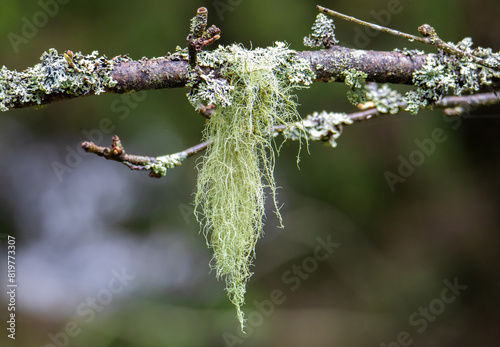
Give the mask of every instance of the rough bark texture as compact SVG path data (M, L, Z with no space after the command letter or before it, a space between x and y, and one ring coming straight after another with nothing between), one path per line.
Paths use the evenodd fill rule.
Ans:
M311 61L311 67L315 73L318 81L344 81L344 71L354 69L365 72L368 75L366 80L369 82L407 84L412 84L412 73L416 70L420 69L425 62L427 55L409 55L397 52L369 51L351 49L339 46L335 46L327 50L298 52L298 57Z
M150 60L142 58L142 60L119 63L111 73L112 78L118 82L116 86L110 89L109 92L122 93L134 91L169 88L185 87L187 81L188 61L174 61L167 58L155 58Z
M412 84L412 72L418 69L425 63L426 55L408 55L398 52L366 51L336 46L327 50L298 52L297 56L310 62L311 68L316 75L316 81L344 81L344 71L354 69L368 73L367 81L383 83ZM109 92L120 93L131 91L184 87L187 81L188 61L173 61L166 58L156 58L151 60L146 59L121 63L115 67L112 76L119 83Z

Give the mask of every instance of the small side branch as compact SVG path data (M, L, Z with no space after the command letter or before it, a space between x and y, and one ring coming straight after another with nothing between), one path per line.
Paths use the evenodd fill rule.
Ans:
M357 19L351 16L348 16L333 10L317 5L317 9L320 11L347 21L353 22L360 25L369 27L369 28L396 36L408 39L410 42L416 41L433 46L448 53L462 57L467 57L477 64L500 72L500 66L496 65L496 66L490 64L483 59L461 50L455 46L444 41L438 36L434 28L428 24L424 24L417 29L424 37L420 37L400 31Z
M132 168L134 170L146 170L146 166L157 162L156 157L133 155L125 153L125 151L118 136L116 135L112 137L112 145L109 147L105 147L99 146L91 142L82 142L82 148L87 152L96 154L105 158L108 160L112 160L116 161L121 162Z
M202 106L198 111L202 116L208 119L211 117L214 112L215 108L215 104L211 104L207 106Z
M277 125L273 127L271 136L275 137L282 135L291 140L298 140L304 137L311 141L320 141L335 147L337 138L341 135L344 126L372 119L382 115L393 114L403 111L407 105L403 102L398 103L398 111L391 113L379 111L372 102L358 105L363 110L349 114L341 113L330 113L326 112L316 113L308 116L301 121L290 125ZM114 135L112 139L112 145L108 147L97 146L92 142L83 142L82 147L86 152L93 153L108 159L123 163L133 170L150 171L150 177L163 177L169 169L179 166L185 159L205 150L211 145L212 141L206 141L177 153L156 157L127 154L118 136ZM485 93L463 96L450 96L444 98L432 106L443 108L448 115L458 115L474 107L500 103L500 94L494 93ZM458 112L452 113L450 108L460 108Z
M146 171L150 171L150 177L161 177L165 175L168 169L181 165L182 161L187 158L196 154L201 151L206 149L210 143L208 142L204 142L180 152L169 155L156 157L146 156L127 154L118 136L114 135L112 138L112 143L110 147L106 147L98 146L92 142L83 142L82 147L86 152L96 154L109 160L120 162L127 166L132 170Z
M500 102L500 93L496 92L489 93L485 93L477 94L462 96L449 96L444 98L436 103L436 106L443 107L451 107L462 106L471 108L478 106L487 106L496 104Z
M213 24L207 31L206 29L208 17L208 10L204 7L200 7L197 11L197 15L191 19L191 28L190 33L187 38L188 45L189 59L189 64L192 69L196 68L197 64L197 53L201 51L205 47L211 44L220 38L220 34L221 30Z
M448 96L426 108L442 108L445 114L451 116L459 116L470 111L472 109L481 106L488 106L500 103L500 93L493 92L489 93L484 93L460 96ZM358 122L368 120L381 115L392 114L398 113L406 109L408 103L400 101L396 103L397 112L380 112L370 100L368 103L358 105L361 111L349 114L349 118L354 122Z
M443 112L450 116L455 116L460 115L466 113L475 108L479 106L487 106L496 104L500 103L500 94L496 92L488 93L477 94L465 96L450 96L443 99L437 102L436 106L444 108Z
M198 153L207 149L212 143L212 141L205 141L197 145L191 147L183 151L186 155L186 157L189 157L194 155Z
M322 12L326 13L330 15L362 26L366 26L372 29L390 34L396 36L408 39L410 41L418 41L427 44L429 43L423 38L419 37L396 30L372 23L357 19L357 18L343 14L339 12L329 9L319 5L316 5L317 9Z

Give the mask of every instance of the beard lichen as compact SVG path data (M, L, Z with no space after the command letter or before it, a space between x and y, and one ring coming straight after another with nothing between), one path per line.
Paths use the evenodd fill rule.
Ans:
M218 278L224 278L228 297L236 307L238 320L243 331L245 321L242 309L247 283L252 274L251 268L255 253L256 242L263 233L264 206L267 190L274 204L275 211L281 224L281 219L276 199L276 186L273 175L275 154L272 127L277 124L292 124L300 119L293 90L310 84L314 75L307 62L295 58L295 52L287 48L284 43L277 42L272 48L248 50L238 45L217 48L214 52L200 54L200 65L220 67L224 81L215 83L212 76L204 76L188 96L196 109L202 100L225 101L216 103L214 113L208 121L204 133L204 139L212 142L200 164L195 202L195 214L202 227L207 243L214 253L211 265ZM214 88L222 83L228 87Z

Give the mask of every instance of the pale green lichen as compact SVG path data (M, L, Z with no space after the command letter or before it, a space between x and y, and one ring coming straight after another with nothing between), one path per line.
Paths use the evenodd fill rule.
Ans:
M98 52L94 51L89 55L84 55L80 52L67 54L59 54L55 49L51 49L47 52L44 52L40 59L41 63L20 72L8 70L4 65L0 71L0 111L6 111L17 103L25 103L34 102L40 105L46 96L55 93L62 93L78 95L83 95L92 93L99 94L103 92L108 88L116 85L110 74L114 61L107 60L105 56L98 56Z
M415 91L411 91L407 92L405 96L405 99L407 103L407 107L404 109L414 115L418 114L418 111L422 108L424 108L429 105L429 101L428 100L424 98L424 96L421 92Z
M244 58L248 51L259 60L274 57L273 62L276 66L276 74L299 88L299 84L307 86L313 82L315 75L311 69L308 61L304 59L300 59L295 56L297 52L288 48L286 43L277 41L274 46L263 48L256 48L251 51L246 49L239 45L221 46L211 52L203 51L198 53L198 64L202 67L209 67L213 69L220 69L221 78L227 79L231 78L232 74L231 70L237 59Z
M194 84L187 96L190 103L197 111L203 106L203 103L208 104L220 105L224 107L232 105L232 93L234 86L228 85L226 79L218 79L213 77L213 72L207 75L203 74L197 75L198 82Z
M299 140L304 137L310 141L321 141L332 147L337 147L337 142L336 141L340 136L342 132L342 125L352 124L353 122L346 113L335 113L323 111L319 113L315 112L302 120L289 125L282 132L286 139ZM275 132L276 136L279 132Z
M206 24L207 26L207 20L208 14L206 10L206 9L200 11L201 7L197 13L197 15L192 18L190 22L190 33L192 33L197 38L202 36L205 30Z
M420 108L428 106L440 100L447 95L462 95L471 94L478 91L492 83L494 78L500 78L500 72L473 62L472 58L466 56L460 57L443 53L439 54L429 54L423 67L413 73L413 81L417 89L406 94L406 101L409 106L405 109L415 115ZM466 38L455 45L458 49L464 52L475 56L484 60L488 66L494 67L500 65L500 53L493 53L490 48L485 48L479 47L472 50L472 39Z
M303 38L303 44L307 47L316 48L321 47L328 48L334 45L338 42L335 37L334 31L335 27L333 20L329 18L325 15L323 13L319 13L311 29L313 32L308 36Z
M405 47L402 49L396 48L392 51L396 52L401 53L407 56L422 55L426 54L425 51L416 49L411 49L411 50Z
M200 99L214 102L215 108L204 132L204 139L211 142L200 165L195 201L197 218L200 222L208 245L214 253L212 266L219 278L224 278L229 299L236 306L238 318L243 331L245 321L242 309L247 283L252 274L251 267L255 254L255 246L263 231L264 205L267 188L276 207L275 211L281 221L277 206L275 193L276 185L273 177L274 153L272 142L272 127L277 124L286 124L300 121L293 91L311 83L314 75L306 61L300 61L284 43L277 42L273 47L248 50L238 45L221 47L212 52L198 55L200 66L206 64L219 69L221 76L230 88L211 88L211 77L198 79L198 84L206 84L206 87L195 86L188 97L196 101ZM215 94L210 96L202 91Z
M158 157L156 157L157 162L153 164L146 165L145 168L147 170L152 170L156 174L163 176L165 176L168 170L180 165L187 157L187 154L184 152L180 152L172 154Z
M241 49L238 45L226 46L219 46L216 50L209 52L202 51L197 55L199 67L209 67L213 69L220 69L223 77L215 78L212 72L208 75L196 72L191 70L188 85L191 89L187 95L190 102L193 107L198 110L205 104L210 104L219 105L223 107L230 106L232 102L232 91L235 88L227 83L227 78L230 78L230 73L227 69L234 64L233 58L235 53ZM271 55L284 58L279 64L281 71L286 77L289 83L298 85L301 84L306 86L312 83L314 76L309 64L305 59L296 59L294 50L289 50L284 43L277 42L275 46L264 49L260 48L253 50L255 56L264 56Z
M350 103L354 105L365 102L366 100L364 88L367 75L366 73L355 69L344 70L344 82L349 88L347 93L347 97Z
M376 83L369 83L365 85L366 101L372 101L379 112L383 114L389 113L391 114L395 114L399 112L404 98L400 93L392 89L386 84L379 87Z

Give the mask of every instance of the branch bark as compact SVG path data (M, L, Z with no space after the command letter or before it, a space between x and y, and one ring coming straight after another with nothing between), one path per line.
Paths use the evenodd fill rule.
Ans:
M400 52L388 51L356 50L340 46L334 46L328 50L298 52L297 56L310 62L311 68L316 75L316 81L320 81L327 82L332 80L342 82L344 79L344 73L346 70L355 69L363 72L367 74L366 82L405 84L412 84L412 75L414 71L419 69L424 65L427 55L423 54L408 55Z
M425 62L427 55L409 55L398 52L359 50L337 46L326 50L297 52L297 56L310 62L312 71L316 74L315 82L343 81L345 71L355 69L367 73L367 82L411 84L413 71L420 69ZM106 87L106 93L126 93L147 90L185 87L188 81L189 64L187 60L174 59L170 56L150 59L145 58L134 61L120 61L115 63L109 75L118 83L113 87ZM95 95L91 92L85 95L77 95L64 92L57 92L42 96L40 104L30 101L17 101L9 108L23 108L38 105L43 105L84 96ZM210 68L202 68L203 72L208 74ZM219 71L213 69L216 77Z

